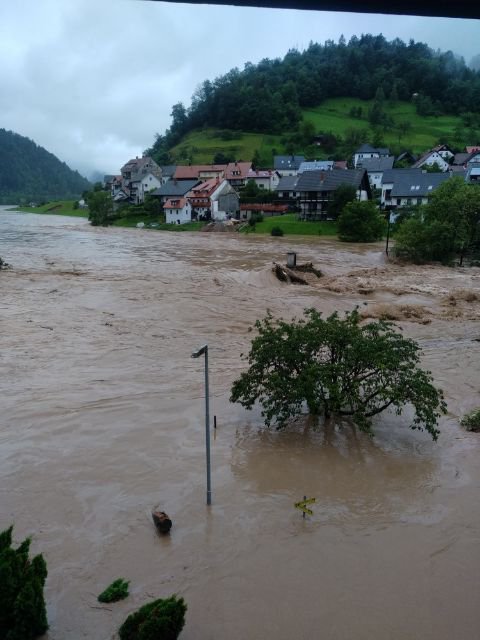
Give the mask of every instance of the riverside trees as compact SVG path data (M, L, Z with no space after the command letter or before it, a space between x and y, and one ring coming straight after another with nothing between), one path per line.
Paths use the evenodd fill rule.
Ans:
M448 179L432 193L429 204L420 208L409 218L402 223L396 235L395 252L398 257L415 262L439 261L447 263L459 256L460 264L468 253L480 250L480 186L466 183L461 177Z
M288 420L302 413L305 405L310 415L347 416L364 431L372 435L372 417L391 407L399 416L407 405L413 406L414 414L410 425L411 429L426 430L435 441L440 433L437 428L438 418L447 411L442 392L434 387L431 374L419 368L420 350L415 340L404 338L391 323L383 320L362 324L360 315L357 310L345 314L344 319L335 313L324 319L316 309L305 309L303 319L287 322L275 318L269 313L255 324L258 334L253 340L247 359L250 366L232 385L230 400L251 409L258 400L267 426L275 422L278 428L284 427Z

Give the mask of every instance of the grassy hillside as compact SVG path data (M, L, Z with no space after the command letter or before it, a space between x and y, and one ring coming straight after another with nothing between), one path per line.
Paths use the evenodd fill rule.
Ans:
M416 112L414 104L406 102L399 102L391 107L386 100L384 110L396 123L406 121L410 123L412 128L400 141L401 146L410 148L417 153L429 149L441 138L447 136L452 138L457 125L461 124L461 118L454 116L419 116ZM370 126L366 116L373 102L350 98L339 98L326 101L318 107L303 112L304 119L312 122L318 131L330 131L336 135L344 135L348 128L369 129ZM394 131L386 131L383 137L387 145L399 145L398 134ZM352 107L361 107L364 117L360 119L351 117L349 113ZM456 141L459 146L465 145L468 141Z
M273 161L273 151L285 154L283 136L242 132L221 131L213 129L205 129L187 134L180 143L171 150L175 163L212 163L216 153L221 152L238 160L250 161L256 152L260 153L261 166L270 166ZM385 112L392 117L396 124L405 120L411 124L411 130L399 140L397 131L386 131L383 136L386 145L412 149L416 154L429 149L440 139L446 136L459 147L463 147L469 140L452 140L457 126L461 124L461 118L454 116L433 116L423 117L418 115L413 104L400 101L393 106L389 105L387 100L384 107ZM369 123L366 116L373 102L350 98L328 99L318 107L303 111L303 117L314 124L316 131L330 132L344 137L346 131L351 128L368 130L365 142L371 141L372 136ZM348 114L353 107L362 107L363 118L353 118ZM320 149L314 149L315 158L320 159L325 156ZM308 156L313 154L299 145L295 153L306 152ZM285 138L292 133L285 131Z
M187 134L180 143L170 151L176 163L203 163L208 164L213 162L215 154L220 152L239 160L248 161L252 159L257 150L265 164L271 163L272 152L275 148L279 154L282 148L280 136L251 133L222 131L211 129L204 129Z

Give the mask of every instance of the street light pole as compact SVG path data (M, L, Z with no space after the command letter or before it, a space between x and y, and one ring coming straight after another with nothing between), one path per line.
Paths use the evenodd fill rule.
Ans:
M205 431L206 453L206 464L207 486L207 505L211 505L211 474L210 451L210 422L209 399L209 385L208 362L208 345L206 344L197 350L193 352L191 356L193 358L198 358L204 354L205 356Z

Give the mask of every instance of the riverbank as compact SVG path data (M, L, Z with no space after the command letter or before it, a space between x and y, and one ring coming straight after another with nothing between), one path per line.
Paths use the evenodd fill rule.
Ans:
M27 213L45 214L52 215L61 215L66 216L88 218L88 209L84 208L75 208L76 201L70 200L51 202L36 207L18 206L12 207L11 211Z

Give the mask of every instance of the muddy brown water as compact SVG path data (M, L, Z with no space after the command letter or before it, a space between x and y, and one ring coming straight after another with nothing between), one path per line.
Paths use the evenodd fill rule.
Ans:
M83 219L14 214L0 208L0 254L15 270L0 273L0 342L0 527L15 523L16 540L32 534L34 551L45 553L49 571L46 591L51 640L110 639L127 614L152 598L180 593L188 603L184 640L281 640L323 638L331 640L471 640L480 636L480 464L480 437L459 428L458 417L480 403L480 302L464 300L458 290L480 293L480 271L431 267L399 267L385 263L382 245L348 246L324 238L275 238L91 228ZM268 309L288 319L310 305L327 312L359 306L369 312L380 305L415 308L417 316L400 322L405 334L421 341L425 364L444 391L449 405L438 444L405 428L405 421L388 414L377 420L374 440L340 423L328 431L300 425L281 433L263 430L259 414L228 403L230 384L244 367L239 355L248 348L251 324ZM191 351L206 342L210 345L212 412L218 419L218 428L212 439L213 507L206 509L202 361L190 359ZM284 261L287 250L297 250L301 261L312 260L326 276L307 288L280 283L271 274L272 260ZM95 597L116 577L131 579L131 596L119 604L101 607ZM170 536L162 539L153 528L149 510L158 504L175 522ZM292 504L306 495L317 498L313 516L304 520Z

